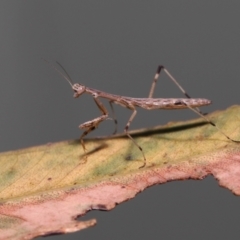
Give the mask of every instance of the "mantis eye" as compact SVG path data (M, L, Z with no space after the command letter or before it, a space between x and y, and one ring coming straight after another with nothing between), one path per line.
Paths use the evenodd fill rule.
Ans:
M72 87L72 88L75 93L74 92L74 97L78 97L79 96L85 92L85 86L78 84L74 84Z

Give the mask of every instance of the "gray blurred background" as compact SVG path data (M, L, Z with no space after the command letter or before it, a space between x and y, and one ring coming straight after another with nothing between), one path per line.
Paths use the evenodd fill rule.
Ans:
M79 138L81 132L77 125L100 115L90 95L85 95L78 99L73 99L73 93L68 83L62 78L42 60L59 61L66 69L74 81L97 89L116 94L135 97L147 97L158 64L165 65L192 97L210 98L214 104L203 109L204 113L226 108L239 103L240 49L240 1L105 1L55 1L51 0L43 1L1 0L0 5L0 74L1 78L0 97L0 151L6 151L59 141ZM52 236L47 239L167 239L240 239L240 204L239 197L234 196L230 191L219 187L217 182L211 176L201 181L173 182L153 187L138 195L135 199L120 205L110 212L91 211L83 219L97 218L98 225L84 231L63 236ZM148 127L186 119L197 118L195 114L187 110L175 111L146 111L139 109L130 129ZM182 97L181 92L163 75L157 85L154 97ZM122 132L131 112L116 105L115 110L119 123L119 132ZM111 134L114 128L113 122L108 121L101 124L98 130L94 131L90 136L106 135Z

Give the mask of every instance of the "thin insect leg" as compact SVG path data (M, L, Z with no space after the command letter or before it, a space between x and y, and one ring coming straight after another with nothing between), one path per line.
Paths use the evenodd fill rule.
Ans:
M124 131L127 136L131 139L134 144L138 147L142 154L144 159L144 163L143 164L140 168L141 168L145 167L146 163L146 160L143 150L136 142L128 132L129 127L132 121L136 115L137 113L136 109L133 106L129 109L133 110L133 111L132 115L131 115L129 120L126 125Z
M154 77L153 83L150 91L149 97L150 99L153 95L153 94L157 80L158 80L161 70L163 70L167 75L178 87L187 98L191 98L190 96L177 81L169 72L164 66L160 65L159 65L157 69L156 73Z
M113 135L116 134L117 130L117 124L118 124L115 113L112 103L113 103L113 101L109 101L110 106L112 111L113 118L115 125L115 129L113 133Z
M80 141L82 146L84 150L85 152L86 150L86 148L84 143L83 138L87 135L92 131L97 128L100 123L106 119L107 119L108 115L108 113L106 109L103 104L99 100L97 95L93 95L93 98L96 104L102 113L102 115L92 120L86 122L80 125L79 128L84 129L86 129L82 134L80 138Z
M168 76L178 87L187 98L191 98L190 96L183 88L177 81L169 72L166 68L162 66L164 71ZM197 107L195 108L200 114L205 115L205 114L201 112L201 110Z
M160 65L158 67L155 75L153 81L150 91L149 96L150 99L151 97L152 99L153 95L155 89L156 83L159 78L159 76L162 69L167 75L177 86L181 91L187 98L191 98L190 96L177 81L169 72L164 66ZM196 108L198 112L204 115L200 110L200 109L196 107L195 110Z
M84 131L80 137L80 141L82 146L84 150L85 153L86 151L86 149L85 144L83 140L83 138L96 128L96 126L94 125L90 127L85 131ZM81 126L80 124L79 128Z
M168 76L178 87L187 98L192 98L190 96L183 88L177 81L169 72L164 66L160 66Z
M157 81L159 78L160 73L161 71L164 67L160 65L159 65L157 69L156 73L154 77L153 82L151 86L151 87L148 98L152 98L153 96L154 91L156 86Z
M239 140L235 140L231 138L227 135L214 123L201 113L199 112L194 108L193 108L190 106L186 104L185 104L189 109L193 111L200 116L207 122L213 126L217 128L216 129L228 139L232 141L233 142L240 143L240 141Z

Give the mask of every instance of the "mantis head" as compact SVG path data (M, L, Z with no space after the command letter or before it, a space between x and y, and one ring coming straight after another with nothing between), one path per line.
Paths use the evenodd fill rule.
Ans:
M72 85L72 89L74 90L74 97L77 98L78 97L86 91L86 87L83 85L76 83Z

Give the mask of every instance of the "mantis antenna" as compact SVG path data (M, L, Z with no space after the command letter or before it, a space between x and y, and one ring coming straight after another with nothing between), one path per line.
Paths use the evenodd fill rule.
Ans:
M56 71L69 83L72 88L73 84L72 80L70 76L64 68L60 63L56 61L56 62L63 71L65 73L63 73L56 67L51 63L45 59L43 59L44 61L50 65L50 67L51 67Z

